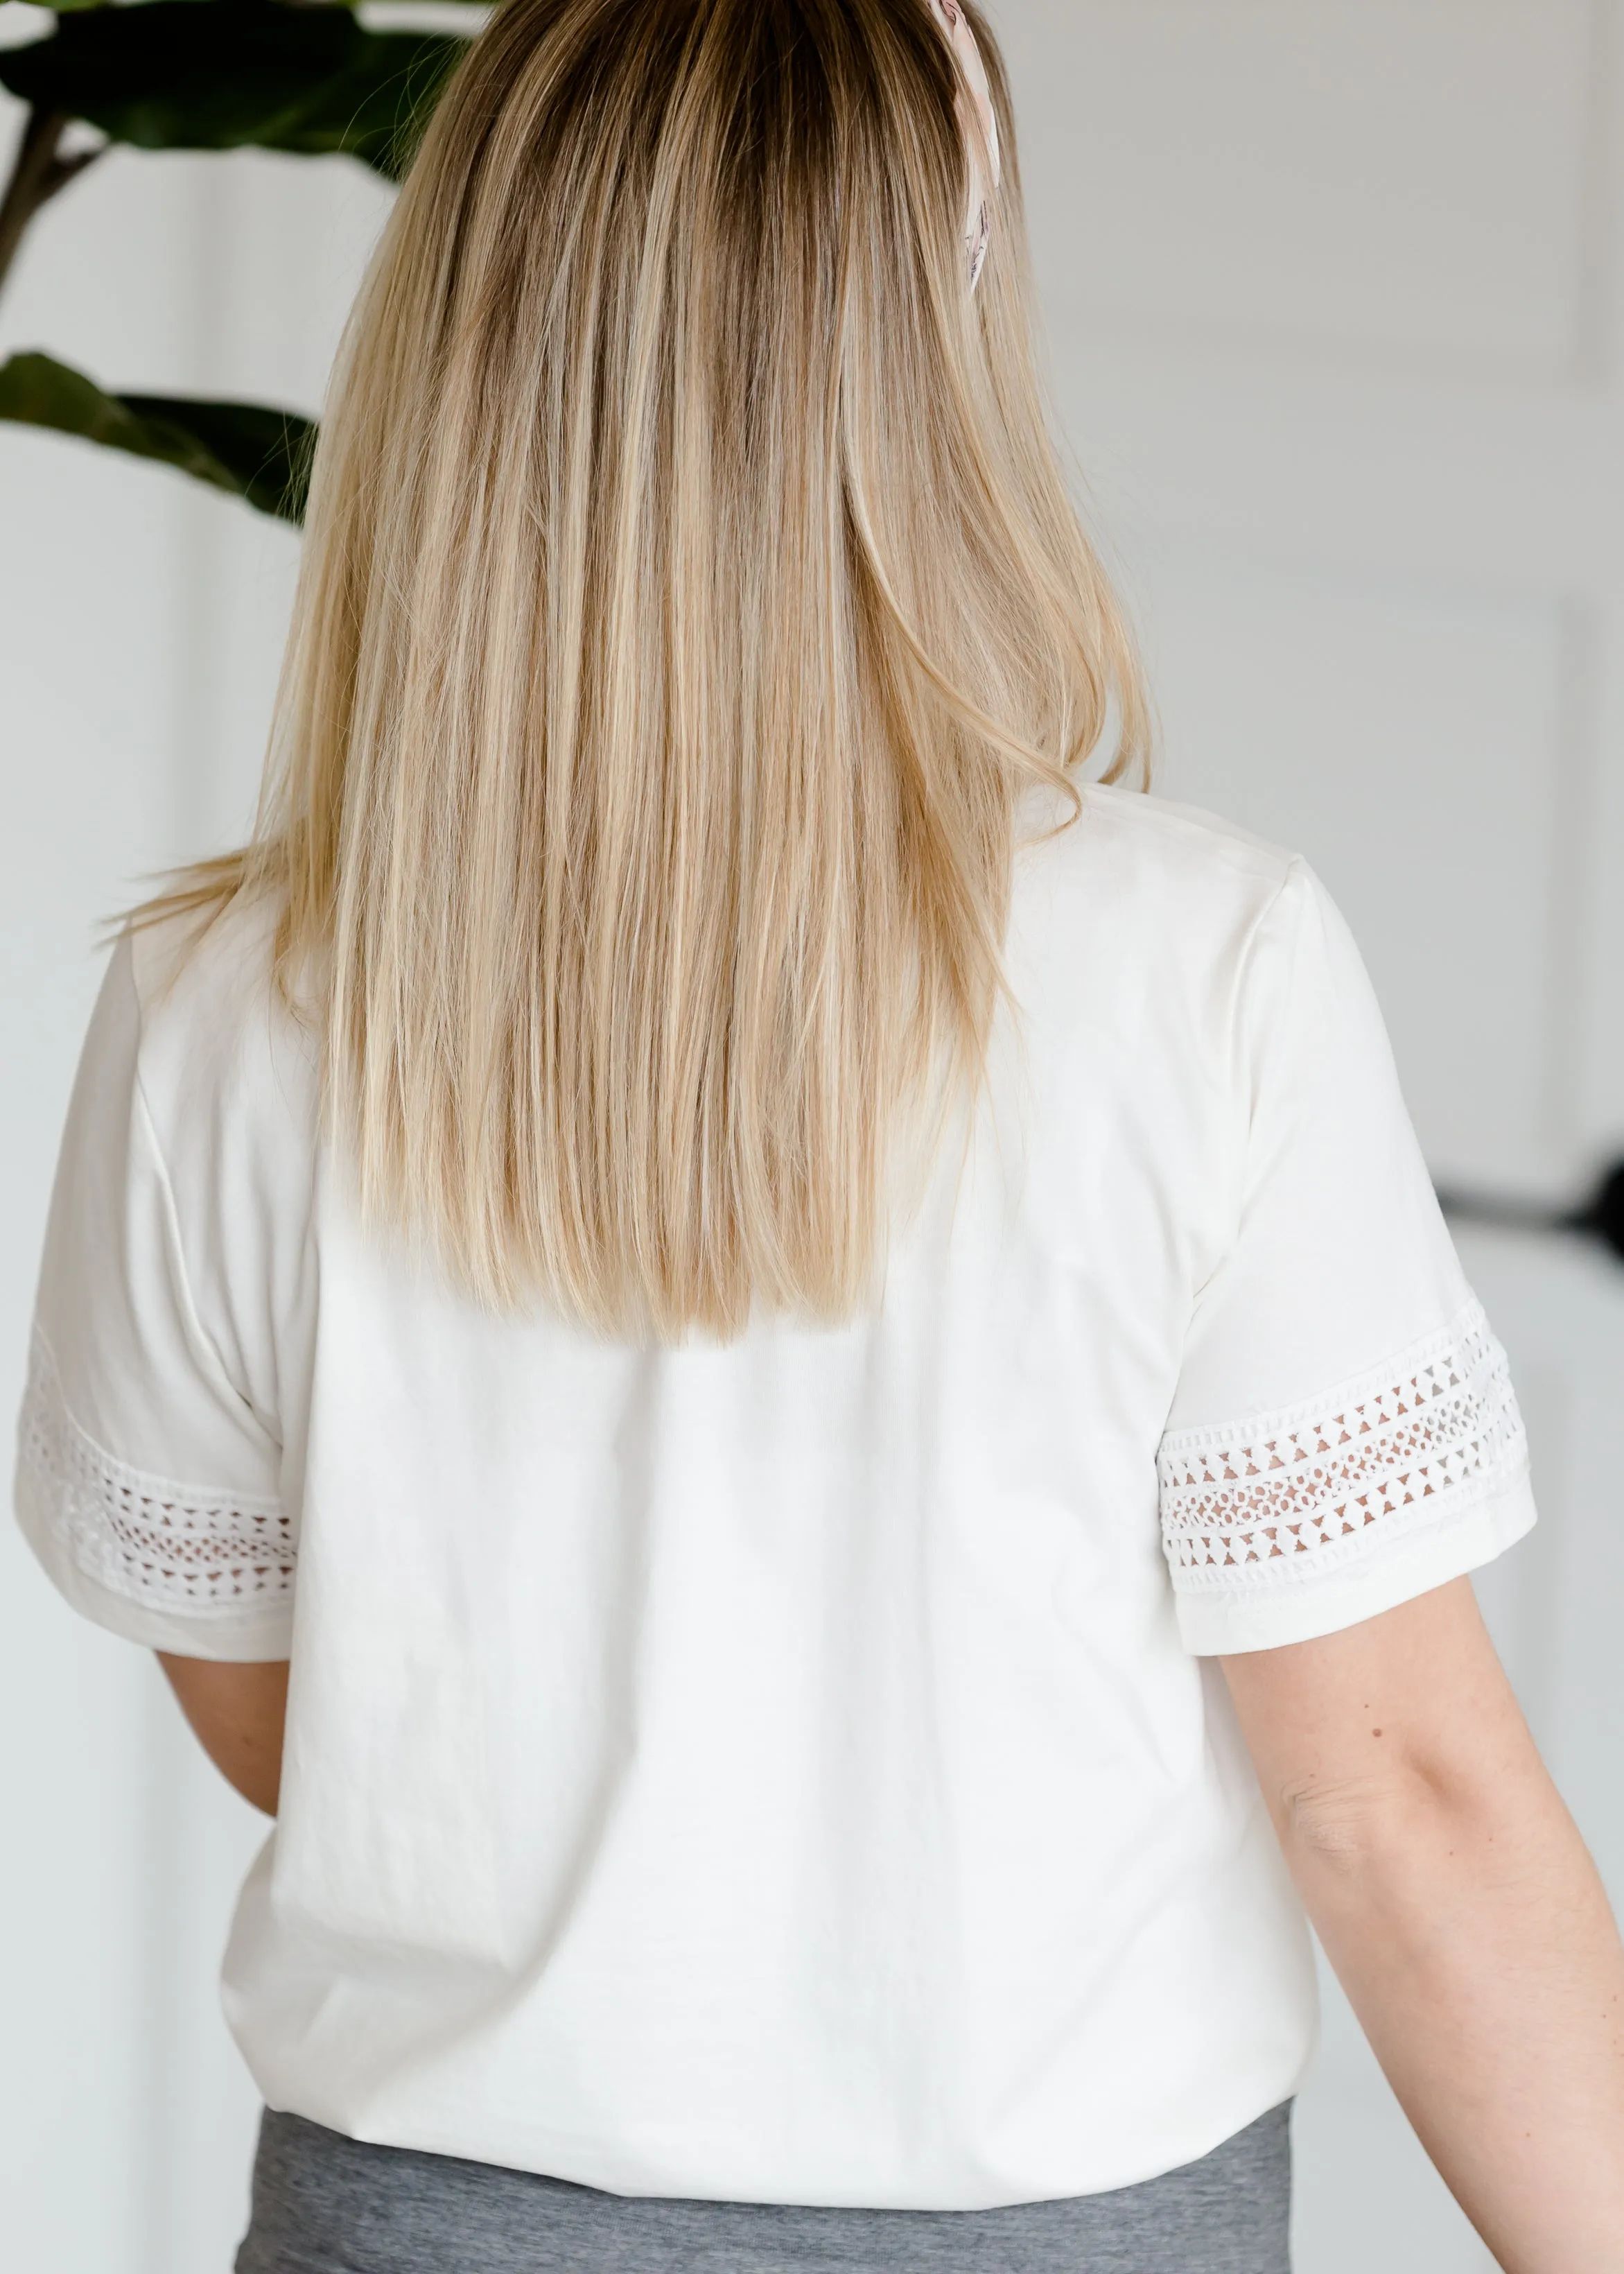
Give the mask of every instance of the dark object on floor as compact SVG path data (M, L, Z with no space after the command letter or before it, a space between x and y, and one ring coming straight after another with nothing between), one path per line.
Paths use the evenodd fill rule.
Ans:
M1624 1261L1624 1159L1608 1166L1590 1198L1576 1210L1554 1209L1527 1199L1440 1187L1438 1196L1445 1215L1452 1219L1543 1232L1576 1232L1601 1242L1618 1261Z

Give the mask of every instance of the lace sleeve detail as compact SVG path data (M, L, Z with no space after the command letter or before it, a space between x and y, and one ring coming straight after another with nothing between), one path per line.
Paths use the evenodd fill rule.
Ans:
M154 1612L214 1621L266 1614L293 1592L297 1556L292 1521L276 1500L180 1484L139 1471L112 1457L82 1428L68 1408L49 1346L35 1335L19 1433L19 1495L76 1570L113 1594Z
M1518 1478L1526 1465L1526 1442L1503 1352L1475 1300L1445 1329L1399 1355L1391 1364L1293 1408L1227 1425L1180 1431L1164 1439L1158 1457L1163 1544L1180 1594L1228 1590L1237 1595L1327 1577L1350 1563L1366 1562L1451 1521Z

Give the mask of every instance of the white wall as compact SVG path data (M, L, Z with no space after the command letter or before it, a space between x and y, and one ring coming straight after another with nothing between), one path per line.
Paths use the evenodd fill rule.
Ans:
M1305 850L1346 906L1376 975L1428 1154L1440 1174L1566 1195L1624 1130L1624 46L1616 0L1002 0L1060 410L1147 633L1167 729L1166 786ZM212 1973L255 1823L192 1753L150 1665L63 1612L9 1531L0 1529L0 1721L10 1844L0 1890L0 2216L8 2256L34 2274L221 2274L240 2225L252 2099L214 2012ZM14 1405L49 1164L94 971L92 928L154 863L226 842L247 817L295 555L290 534L162 471L0 426L0 756L4 756L0 1404ZM385 203L376 183L348 163L112 154L45 215L0 305L0 348L42 345L122 387L192 387L315 405L342 308ZM1476 1237L1467 1261L1512 1355L1529 1415L1545 1525L1484 1588L1524 1699L1617 1894L1624 1894L1624 1684L1605 1631L1624 1589L1624 1539L1604 1449L1624 1350L1624 1273L1563 1243ZM1409 2137L1336 1999L1320 2072L1300 2110L1299 2274L1465 2274L1487 2263ZM32 32L28 10L0 5L0 38Z

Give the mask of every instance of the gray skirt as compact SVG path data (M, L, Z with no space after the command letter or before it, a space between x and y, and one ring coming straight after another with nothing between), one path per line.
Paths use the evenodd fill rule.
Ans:
M1267 2113L1203 2158L1149 2181L1103 2194L971 2211L819 2208L616 2195L570 2182L441 2156L357 2142L296 2116L266 2112L255 2164L251 2225L235 2261L237 2274L788 2274L823 2269L830 2274L1289 2274L1289 2104Z

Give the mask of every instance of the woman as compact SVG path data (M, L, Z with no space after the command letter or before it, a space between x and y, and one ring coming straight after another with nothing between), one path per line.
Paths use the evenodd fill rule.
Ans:
M86 1613L159 1653L203 1744L277 1825L244 1890L225 1969L229 2014L267 2105L242 2270L987 2266L1262 2274L1286 2265L1287 2112L1314 2029L1306 1908L1429 2150L1501 2263L1523 2274L1593 2274L1624 2264L1624 1961L1593 1871L1529 1743L1464 1577L1531 1523L1522 1434L1502 1359L1440 1227L1357 953L1301 862L1132 787L1144 715L1128 642L1066 501L1033 386L1011 117L996 50L952 0L508 0L437 111L360 301L323 437L265 817L252 845L141 913L114 954L72 1103L43 1270L19 1504L47 1570Z

